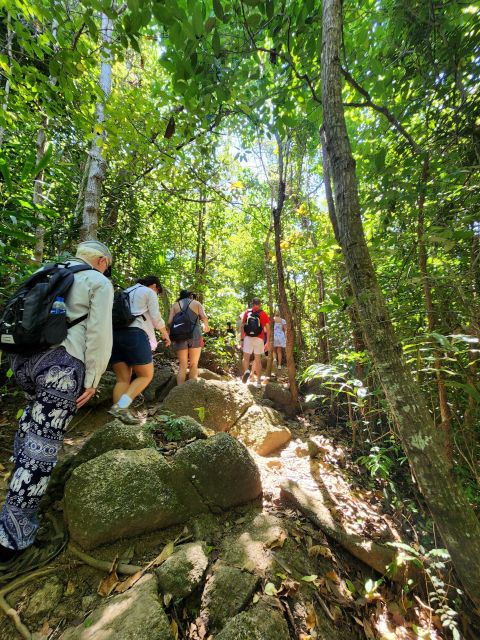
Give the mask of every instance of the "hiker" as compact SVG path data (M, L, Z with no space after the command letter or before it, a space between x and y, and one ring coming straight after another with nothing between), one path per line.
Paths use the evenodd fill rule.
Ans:
M113 390L113 405L108 412L127 424L138 424L142 421L130 412L130 406L135 398L149 385L153 378L154 369L152 352L157 348L155 329L159 330L166 345L170 346L170 339L159 308L158 296L163 290L158 277L150 275L139 279L136 284L126 289L123 293L128 296L130 314L128 325L121 327L114 327L113 336L113 347L110 362L116 377L116 383ZM113 316L115 324L118 295L116 293L113 310Z
M112 254L103 243L93 240L80 243L77 248L76 256L59 265L46 264L21 286L14 297L34 281L32 304L41 297L42 305L34 309L34 317L27 315L27 304L22 306L23 320L18 329L12 328L10 348L2 343L1 348L10 353L11 365L17 383L26 394L29 401L20 418L13 448L14 467L4 505L0 515L0 569L6 570L17 559L27 563L40 551L34 543L39 525L38 520L39 503L45 492L62 444L66 428L76 412L94 396L101 377L107 367L112 345L111 313L113 297L113 286L103 274L112 264ZM24 345L20 354L20 344L25 337L20 328L26 321L33 322L44 313L46 319L38 331L36 344ZM2 340L5 339L4 327L9 307L8 303L2 320ZM54 291L53 300L47 297L46 290ZM61 277L69 285L58 286ZM56 343L55 338L61 335L65 337Z
M249 367L250 357L253 353L254 361L252 368L252 373L257 373L257 386L261 386L262 363L261 359L264 352L270 350L269 336L266 328L270 322L270 318L261 308L261 302L260 298L256 297L252 299L251 308L247 309L243 314L242 321L242 331L241 335L243 339L242 381L246 383L250 376L250 371Z
M177 385L184 383L189 369L189 380L198 379L198 364L204 342L202 335L202 321L204 333L210 332L209 323L203 307L199 301L194 299L194 294L187 290L182 290L177 301L171 306L168 322L173 348L177 355L179 366L179 370L177 374Z
M274 349L274 353L276 360L276 365L279 370L282 366L282 362L283 350L286 346L286 320L280 317L280 309L277 307L275 311L274 322L273 343Z

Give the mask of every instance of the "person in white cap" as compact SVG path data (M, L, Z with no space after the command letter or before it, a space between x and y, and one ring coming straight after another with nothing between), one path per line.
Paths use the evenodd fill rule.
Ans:
M112 347L112 317L113 287L104 273L112 264L112 254L103 243L94 240L79 243L75 257L66 262L66 266L85 264L92 268L74 273L74 281L65 298L66 315L71 325L66 338L60 344L30 356L12 355L11 365L17 383L26 392L29 402L20 419L14 443L14 466L5 502L0 515L0 569L7 567L34 543L39 524L38 517L40 499L44 495L62 443L66 427L78 409L93 397L101 377L108 365Z

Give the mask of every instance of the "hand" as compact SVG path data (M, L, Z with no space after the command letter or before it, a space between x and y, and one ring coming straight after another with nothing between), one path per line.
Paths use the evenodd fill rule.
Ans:
M166 348L171 346L171 341L169 336L168 334L164 336L163 335L163 339L165 343Z
M210 332L210 327L207 325L203 327L205 328L203 329L204 333L206 333Z
M265 353L266 352L270 351L270 347L271 347L270 343L266 343L264 349Z
M96 392L96 388L92 387L84 390L84 392L79 397L76 402L77 409L81 408L84 405L94 396Z

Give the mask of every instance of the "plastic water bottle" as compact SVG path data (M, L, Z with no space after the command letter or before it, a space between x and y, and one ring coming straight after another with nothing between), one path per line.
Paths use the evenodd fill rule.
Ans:
M63 297L56 297L56 298L52 306L50 314L53 315L62 315L66 314L66 306Z

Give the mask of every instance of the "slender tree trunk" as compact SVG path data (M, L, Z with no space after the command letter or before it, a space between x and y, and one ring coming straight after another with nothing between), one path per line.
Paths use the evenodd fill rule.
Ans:
M425 210L426 191L429 174L429 158L427 154L423 161L418 202L417 237L418 257L418 265L422 280L427 320L427 324L429 332L435 331L437 323L433 300L431 281L428 271L428 261L424 230ZM443 432L446 453L450 463L452 460L453 450L451 432L451 417L441 359L442 354L439 348L435 348L435 357L434 366L437 384L441 422L441 428Z
M201 202L198 213L197 234L195 265L194 277L195 287L200 302L203 302L205 285L206 263L206 209L205 194L201 190L200 195Z
M395 419L401 439L411 467L438 529L451 556L456 571L465 590L476 606L480 607L480 524L463 491L449 470L441 433L435 427L425 401L403 359L401 348L396 338L385 301L379 287L371 260L362 225L354 160L348 137L343 108L340 57L342 38L342 0L324 0L322 31L322 99L328 156L330 160L335 194L336 213L340 240L348 274L357 303L366 341L379 375L391 412Z
M275 253L276 257L277 277L279 304L282 317L286 320L286 359L292 403L295 407L298 403L298 389L296 379L296 369L294 357L294 346L295 342L294 327L292 316L286 293L285 278L283 260L280 243L282 235L281 226L281 217L285 201L285 171L283 149L283 144L277 133L278 163L278 189L276 203L273 210Z
M13 59L12 52L12 45L14 32L11 27L11 16L8 12L7 23L7 34L6 51L10 66L11 71L12 59ZM2 109L5 113L8 109L9 98L10 88L10 81L7 77L5 84L4 91L4 99ZM4 127L0 127L0 148L2 147L6 131Z
M317 351L320 362L325 363L330 362L327 320L326 313L322 311L318 311L317 314L318 331L317 338ZM325 301L325 291L324 278L322 269L318 268L316 275L318 298L318 305L320 309Z
M80 240L97 239L100 203L103 183L106 172L106 162L103 155L102 149L105 138L104 126L105 118L105 106L111 91L112 77L111 54L111 48L113 29L113 19L102 13L102 26L101 30L102 46L102 57L99 83L103 96L96 106L95 117L95 134L89 154L90 158L83 211L82 225L80 231Z
M271 346L267 358L266 377L270 379L272 371L274 354L274 332L273 328L274 308L274 302L271 267L270 254L270 239L272 231L272 225L270 225L264 245L264 259L266 279L268 300L269 317L271 321L268 326L268 339Z
M34 260L39 264L43 261L45 229L41 221L42 219L41 215L37 215L39 222L35 230L35 239ZM36 165L44 158L47 140L46 133L46 129L48 125L48 119L45 115L37 133L36 152ZM43 184L44 172L42 169L35 177L34 181L33 200L34 205L41 205L43 201Z

